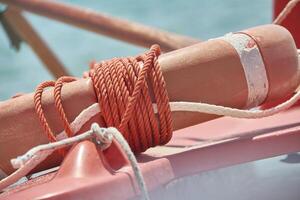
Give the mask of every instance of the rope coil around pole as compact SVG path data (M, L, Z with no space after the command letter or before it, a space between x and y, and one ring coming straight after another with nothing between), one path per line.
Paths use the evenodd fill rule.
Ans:
M171 139L172 133L172 126L171 113L168 96L165 88L165 84L161 70L157 59L160 54L160 49L158 45L153 45L147 53L136 57L122 58L117 58L103 62L94 64L89 74L92 80L102 115L107 127L117 127L136 154L144 151L151 147L167 143ZM36 91L34 99L37 114L50 142L57 141L57 138L51 130L45 116L42 106L42 97L43 89L47 87L54 87L54 99L56 108L63 122L65 132L69 138L75 134L70 125L62 106L61 91L63 83L75 81L77 78L69 77L61 77L56 82L52 81L45 82L39 85ZM155 113L152 104L153 99L157 106Z
M143 55L136 58L127 58L115 59L94 65L94 70L91 76L102 114L107 126L117 127L124 135L134 152L138 153L142 152L151 147L164 144L170 140L172 131L171 117L168 96L165 88L165 84L157 59L160 52L159 46L155 45L151 47L150 51ZM157 105L157 120L154 112L150 94L152 89L154 100ZM143 68L139 63L143 63Z

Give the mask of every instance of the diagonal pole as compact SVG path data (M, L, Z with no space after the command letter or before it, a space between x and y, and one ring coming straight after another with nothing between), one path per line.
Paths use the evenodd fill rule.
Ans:
M151 27L121 19L105 15L90 9L86 9L52 0L44 0L40 1L34 0L0 0L1 2L10 6L15 6L22 10L30 12L78 27L84 29L130 43L148 48L154 44L159 44L164 52L179 49L199 42L200 40L189 37L167 32Z
M66 69L56 56L47 45L34 29L17 8L8 7L6 11L2 14L6 21L10 26L16 33L23 40L28 44L43 63L55 78L61 77L62 76L69 75L68 71Z

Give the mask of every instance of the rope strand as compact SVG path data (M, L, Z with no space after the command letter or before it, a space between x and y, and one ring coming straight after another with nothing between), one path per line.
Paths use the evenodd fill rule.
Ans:
M102 115L107 126L117 127L123 134L126 139L135 153L142 152L151 147L164 144L170 140L172 132L171 116L169 103L164 81L157 59L160 54L160 49L158 45L153 45L148 52L143 55L136 57L114 59L93 65L93 72L90 74L92 79ZM151 89L153 92L153 97L158 106L157 111L158 116L156 117L152 106L151 95Z
M273 24L276 24L280 25L283 21L290 13L295 6L300 2L300 0L290 0L286 5L284 8L279 14L273 22Z
M97 143L103 151L110 146L113 138L118 142L122 150L125 154L131 166L142 196L144 200L149 200L149 196L147 188L142 174L137 161L127 142L122 135L117 129L111 127L109 128L100 128L98 124L94 123L89 131L73 137L64 139L59 141L47 144L40 145L33 148L28 151L23 155L11 160L11 163L15 169L17 169L14 173L0 181L0 191L11 185L16 182L21 178L26 175L40 163L43 161L51 154L55 151L79 142L85 140L94 138L97 142Z
M61 92L63 84L66 83L72 82L77 80L77 78L73 77L69 77L63 76L65 77L60 77L56 82L54 88L54 94L55 104L56 108L59 113L64 125L64 129L68 137L72 137L74 134L71 128L62 104Z
M99 63L92 63L89 75L91 77L97 97L100 109L107 127L117 127L124 136L135 153L139 153L144 151L151 147L167 143L171 139L172 131L172 122L168 96L165 87L165 83L157 59L160 54L160 49L158 45L153 45L147 53L136 57L122 58L117 58ZM54 87L54 100L56 108L64 125L64 131L67 137L72 137L75 133L68 120L62 104L61 91L64 83L75 81L77 78L69 77L61 77L56 82L50 81L40 84L37 89L34 99L37 114L50 142L57 141L56 137L50 128L43 112L41 98L44 88L49 87ZM151 93L153 93L153 100L157 105L157 109L156 116L152 106Z
M45 88L49 87L53 87L55 86L55 82L53 81L48 81L44 82L39 85L38 86L35 92L34 99L34 103L36 112L44 130L50 142L55 142L56 140L56 138L49 125L46 119L43 108L42 107L42 94Z

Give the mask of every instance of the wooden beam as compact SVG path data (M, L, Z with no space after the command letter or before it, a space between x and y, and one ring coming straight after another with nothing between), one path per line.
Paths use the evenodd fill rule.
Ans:
M15 6L21 9L46 17L72 25L84 29L111 37L117 39L148 48L153 44L159 44L164 52L186 47L198 42L200 40L189 37L163 31L147 26L121 19L111 17L94 11L89 9L84 9L77 6L70 5L50 0L37 1L35 0L0 0L1 2L11 6Z

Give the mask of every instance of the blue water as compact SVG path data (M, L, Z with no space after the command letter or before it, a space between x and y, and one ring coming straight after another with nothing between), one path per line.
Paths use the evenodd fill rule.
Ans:
M272 0L191 0L187 1L179 0L168 1L148 0L141 1L135 0L108 0L104 1L88 0L83 1L75 0L63 1L89 8L114 16L138 22L163 29L180 34L187 35L201 39L207 39L223 35L228 32L236 31L263 24L270 23L272 19ZM296 188L299 184L299 159L297 164L284 163L277 157L225 169L221 169L214 174L210 172L203 174L203 185L197 185L206 197L219 197L225 199L237 199L235 198L225 198L229 195L241 195L242 199L247 199L250 194L259 199L270 199L263 198L264 194L268 197L274 192L275 199L284 199L281 195L289 196L288 192L294 192L289 195L300 194ZM144 51L144 49L79 29L27 13L26 16L72 74L76 76L81 76L83 71L88 68L88 63L92 60L99 60L119 56L132 55ZM7 99L18 92L32 92L38 83L52 78L28 45L23 43L19 52L12 50L1 26L0 31L0 101ZM243 171L236 171L241 166L247 166ZM214 192L216 187L219 193Z
M206 39L222 35L228 32L235 31L262 24L270 23L272 18L272 0L212 0L208 1L200 0L191 0L187 1L179 0L168 1L148 0L143 1L133 0L124 1L118 0L103 1L89 0L83 1L75 0L63 1L96 10L100 12L153 26L180 34L188 35L201 39ZM117 56L123 56L137 54L145 49L140 48L102 36L91 33L41 17L26 13L26 16L41 35L73 75L81 76L82 72L87 69L89 61L94 60L99 60ZM4 100L19 92L29 92L33 91L37 84L45 80L52 79L51 76L31 50L29 46L23 43L19 52L11 49L5 34L1 26L0 31L0 100Z

